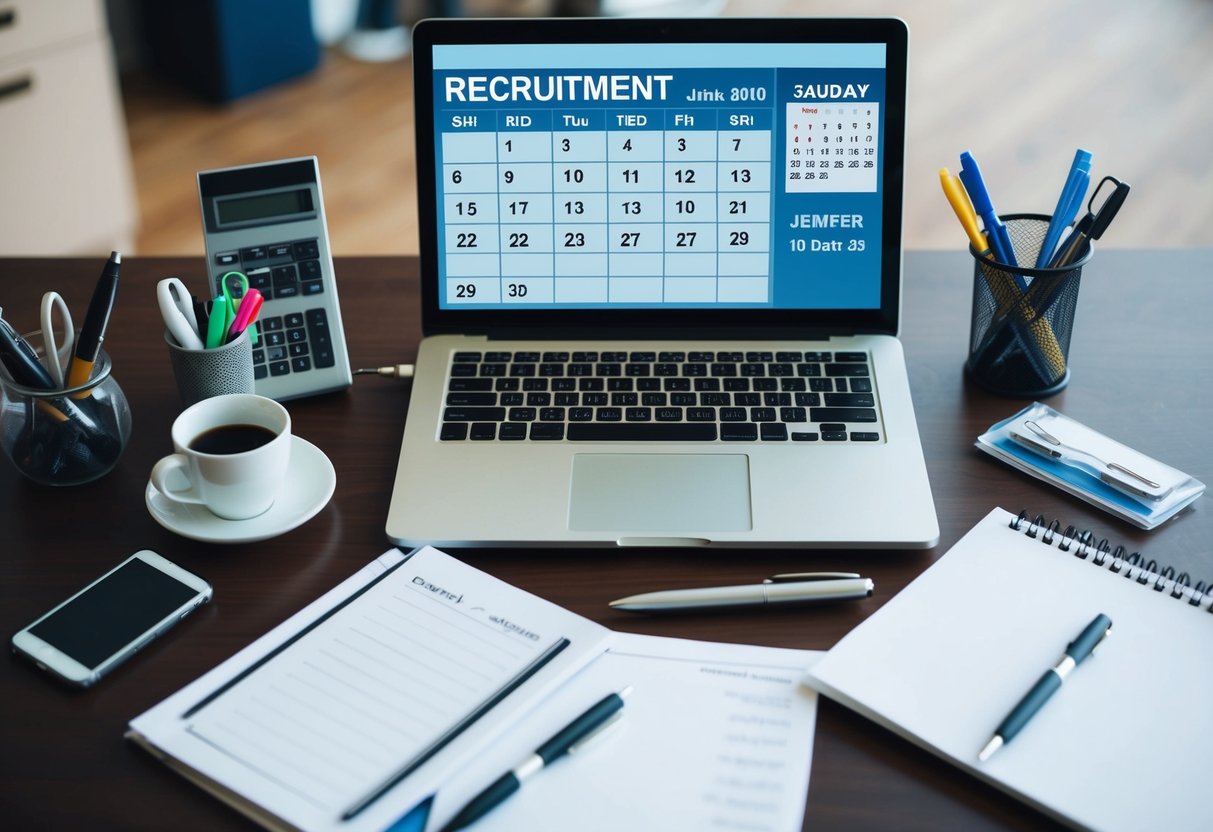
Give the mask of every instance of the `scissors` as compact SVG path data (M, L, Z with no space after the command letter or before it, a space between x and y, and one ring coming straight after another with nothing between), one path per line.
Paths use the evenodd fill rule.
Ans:
M41 328L46 362L53 381L58 388L63 388L74 344L75 336L73 320L64 299L56 291L49 291L43 294L41 305ZM53 318L56 309L61 315L64 332L62 346L58 344L54 331Z
M157 296L159 307L167 329L180 347L190 350L200 350L204 348L200 335L191 297L181 280L174 276L160 280L157 286Z

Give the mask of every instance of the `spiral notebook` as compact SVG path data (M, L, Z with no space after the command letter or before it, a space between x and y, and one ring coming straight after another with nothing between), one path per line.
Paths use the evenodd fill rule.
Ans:
M1208 828L1208 814L1193 810L1213 768L1213 586L1078 531L1061 523L995 509L922 575L838 643L805 678L815 689L1077 829L1119 830ZM1099 649L1070 674L1061 688L1014 739L983 764L977 755L1001 721L1090 620L1101 612L1112 618L1112 632Z

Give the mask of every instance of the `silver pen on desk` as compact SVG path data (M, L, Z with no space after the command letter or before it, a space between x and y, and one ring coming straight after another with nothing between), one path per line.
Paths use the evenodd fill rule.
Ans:
M867 598L874 592L874 582L855 573L823 572L819 573L790 573L771 576L759 584L666 590L635 595L609 602L612 608L626 611L645 612L665 612L742 606L775 605Z

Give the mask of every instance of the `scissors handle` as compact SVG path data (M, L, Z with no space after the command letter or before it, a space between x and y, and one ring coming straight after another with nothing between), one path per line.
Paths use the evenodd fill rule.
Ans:
M61 296L56 291L49 291L43 294L41 305L41 323L45 357L51 376L57 387L64 387L66 379L66 370L73 349L75 336L74 325L69 309ZM63 345L58 344L54 332L53 319L55 310L60 312L64 328Z

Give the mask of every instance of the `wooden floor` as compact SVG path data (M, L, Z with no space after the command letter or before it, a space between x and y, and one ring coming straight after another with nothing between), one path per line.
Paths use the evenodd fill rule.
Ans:
M899 15L909 23L911 38L907 123L906 248L962 248L966 241L938 188L938 167L958 168L958 152L969 148L978 159L1000 212L1051 212L1076 147L1093 151L1093 176L1115 175L1134 186L1127 203L1101 245L1112 247L1213 246L1213 3L1202 0L1019 0L1013 4L954 0L912 3L883 0L845 4L815 0L751 0L729 3L724 14L752 16ZM150 77L125 78L123 90L142 220L138 240L138 254L186 254L203 252L194 176L197 170L299 155L318 155L333 248L337 255L416 253L418 249L410 65L407 59L389 64L358 63L333 50L313 74L222 107L205 104Z

